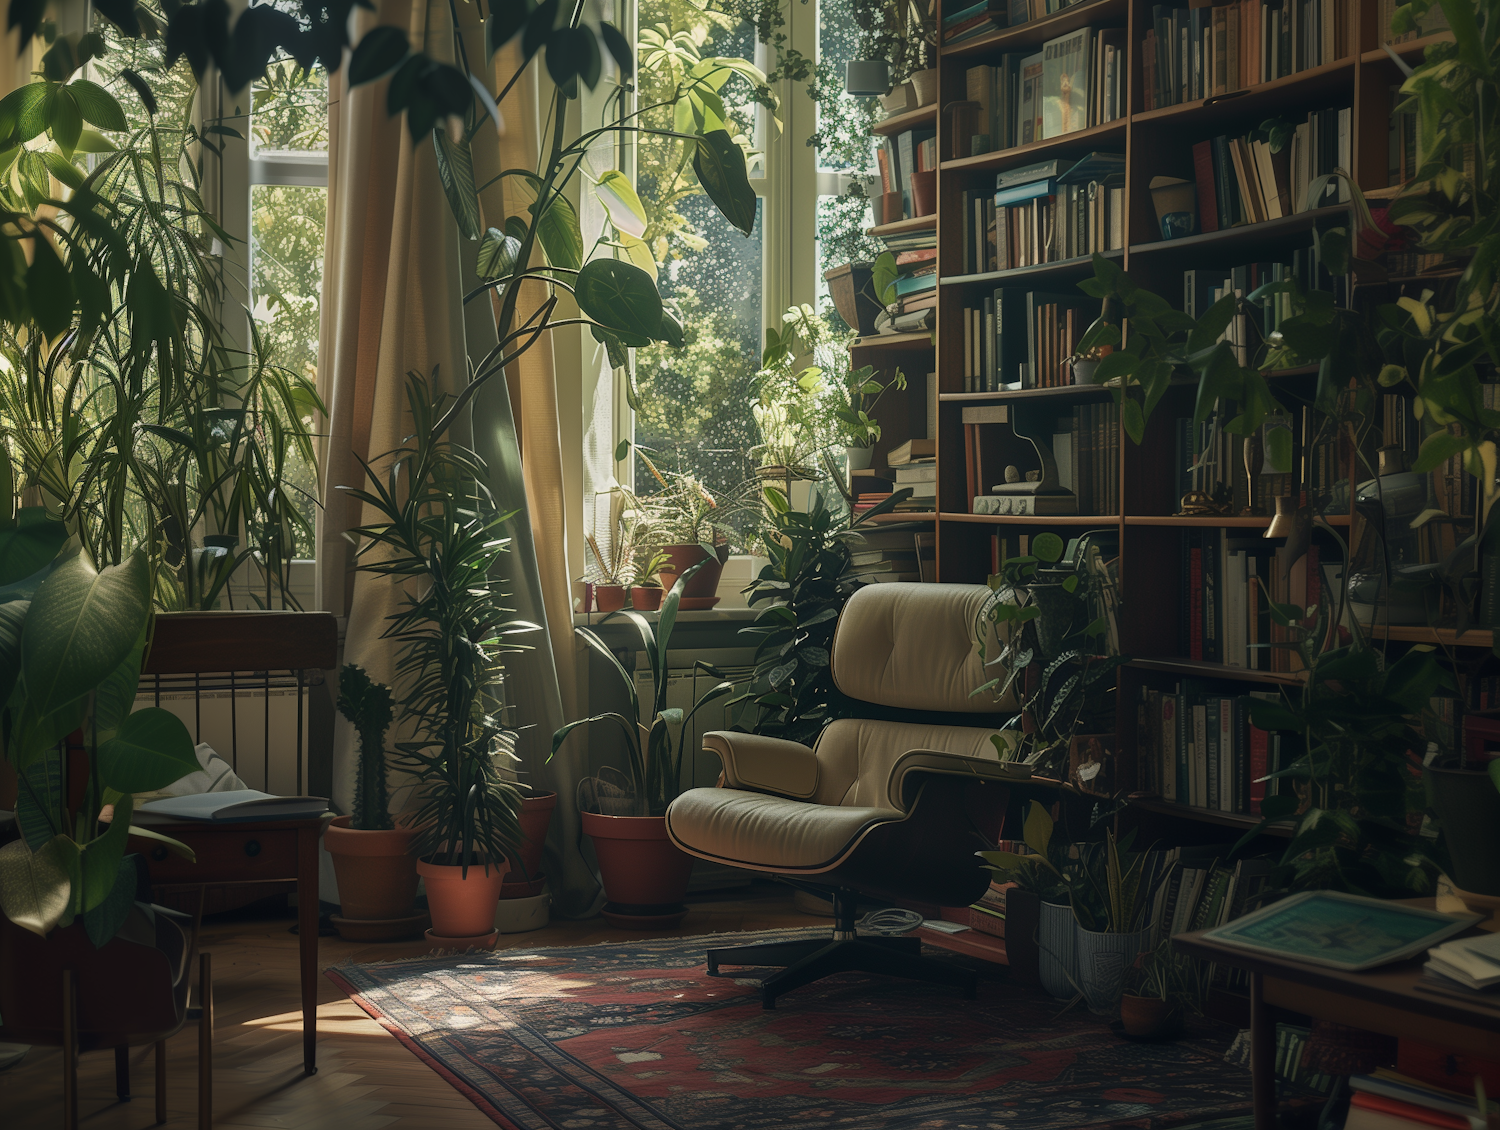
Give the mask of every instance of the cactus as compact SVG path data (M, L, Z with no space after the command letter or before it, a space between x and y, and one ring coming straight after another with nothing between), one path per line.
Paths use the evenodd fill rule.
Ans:
M355 727L360 741L351 827L362 830L388 830L394 827L389 811L384 738L393 717L393 701L390 688L375 682L359 665L347 664L341 669L337 708Z

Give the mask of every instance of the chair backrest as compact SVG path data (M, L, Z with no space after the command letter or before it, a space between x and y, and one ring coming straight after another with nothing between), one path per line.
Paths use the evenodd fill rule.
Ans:
M994 714L1018 709L1013 691L999 702L990 694L972 695L973 691L1001 672L996 666L986 669L977 648L978 631L990 633L985 648L991 661L999 654L1000 641L987 623L976 623L992 592L983 585L893 583L869 585L855 592L846 605L836 628L831 657L832 677L839 690L855 700L905 710L950 714Z

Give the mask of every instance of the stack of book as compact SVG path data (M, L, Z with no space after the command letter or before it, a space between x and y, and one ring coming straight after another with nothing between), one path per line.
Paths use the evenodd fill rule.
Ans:
M1093 152L1079 161L1051 159L998 174L994 196L982 191L964 192L962 203L966 274L1030 266L1123 248L1125 235L1123 155Z
M936 461L931 458L920 458L906 464L893 467L896 490L909 488L913 491L910 498L897 505L896 509L929 512L936 510Z
M980 0L979 3L960 7L951 14L945 14L942 21L942 43L949 45L985 34L992 30L1008 26L1010 0Z
M1470 1130L1486 1125L1486 1117L1479 1111L1474 1093L1465 1094L1436 1087L1383 1067L1370 1075L1350 1076L1349 1083L1352 1094L1344 1130ZM1487 1102L1491 1118L1498 1107L1494 1102Z
M980 153L1008 149L1103 124L1125 116L1126 28L1082 28L1044 43L1041 51L1028 55L1009 52L994 64L969 67L964 74L967 100L976 104L978 132L969 141L969 153Z
M1442 943L1428 950L1428 960L1424 966L1424 975L1435 978L1446 987L1454 986L1474 992L1488 992L1500 990L1500 933L1488 933L1479 937L1461 938Z
M861 538L852 544L850 572L863 582L872 583L921 580L921 573L917 541L912 532L869 530L862 532Z
M1148 110L1226 94L1333 62L1350 54L1352 24L1349 0L1235 0L1215 5L1208 0L1192 0L1188 6L1153 5L1142 49L1144 108Z
M908 219L917 216L912 178L915 172L934 172L937 167L937 150L936 131L931 128L914 128L893 136L882 136L876 154L882 193L899 193L901 197L903 216Z
M1250 723L1249 699L1257 697L1275 702L1276 692L1233 693L1215 688L1197 680L1182 680L1170 691L1142 687L1140 694L1137 740L1143 754L1141 765L1150 781L1143 786L1159 793L1164 799L1207 809L1256 816L1267 793L1266 774L1294 760L1293 739L1288 735L1264 732Z
M877 317L875 327L878 334L931 331L935 323L937 264L936 230L934 226L916 230L877 235L887 250L895 257L898 272L895 298Z
M1221 136L1196 143L1192 148L1200 231L1210 232L1242 224L1262 222L1349 200L1348 186L1342 181L1326 186L1322 200L1310 200L1312 181L1339 168L1350 168L1350 128L1353 113L1348 107L1310 112L1296 128L1287 146L1274 153L1270 141L1246 137Z

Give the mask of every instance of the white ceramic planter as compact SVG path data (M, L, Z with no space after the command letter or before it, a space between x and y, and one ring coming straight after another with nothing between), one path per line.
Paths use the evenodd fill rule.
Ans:
M1038 930L1038 975L1043 988L1056 999L1071 1000L1076 996L1077 966L1075 956L1075 940L1076 922L1070 905L1041 903Z
M534 896L499 900L494 919L495 928L502 934L522 933L546 927L550 920L550 894L544 892Z
M915 92L917 107L927 106L936 102L937 98L937 72L935 68L913 72L909 79Z
M1074 949L1078 981L1089 1009L1098 1014L1113 1013L1120 998L1126 973L1140 953L1150 948L1152 933L1150 929L1128 934L1089 931L1079 926L1076 931Z
M873 455L873 447L850 447L845 448L849 470L861 470L871 468Z

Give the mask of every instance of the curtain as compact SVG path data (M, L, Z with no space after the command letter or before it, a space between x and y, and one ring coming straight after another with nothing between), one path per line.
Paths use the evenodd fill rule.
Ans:
M403 120L388 117L385 80L347 90L343 71L330 79L329 203L318 382L328 413L322 465L325 504L318 530L319 607L347 616L344 661L362 664L376 679L392 682L394 649L379 636L400 595L389 581L357 572L345 531L361 523L360 507L336 487L361 483L360 458L374 460L397 445L409 430L403 382L406 371L437 372L436 385L451 393L463 385L470 366L497 342L494 310L481 301L463 306L462 295L473 285L476 244L460 238L439 182L431 141L412 144ZM517 728L521 779L538 792L559 792L544 863L558 914L587 915L598 909L598 880L578 852L579 822L573 802L574 774L548 762L551 735L573 711L571 601L565 558L567 533L552 345L544 339L475 398L471 432L454 434L486 459L497 504L515 514L510 523L511 551L502 561L508 606L545 630L515 638L529 650L505 657L507 699ZM536 166L538 97L532 73L504 101L504 133L483 127L473 141L476 181L483 185L503 169ZM450 6L426 0L381 0L374 13L358 12L355 39L378 23L405 27L415 48L448 62L454 54ZM342 718L338 720L334 763L335 799L347 809L352 792L353 734ZM486 223L496 226L525 208L497 181L480 198ZM458 5L469 60L484 59L483 35L473 5ZM553 649L569 675L560 685Z

